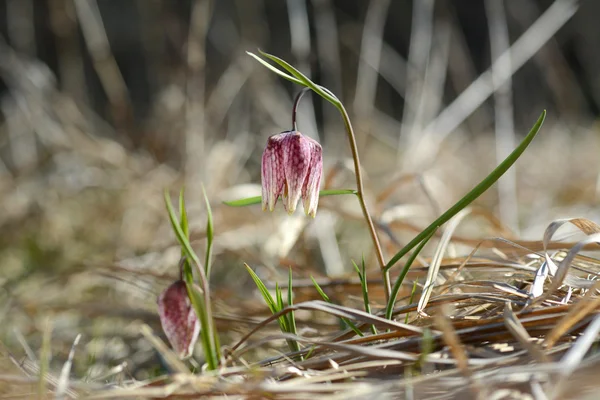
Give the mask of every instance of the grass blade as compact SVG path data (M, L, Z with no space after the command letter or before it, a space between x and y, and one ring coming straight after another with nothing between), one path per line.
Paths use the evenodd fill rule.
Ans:
M189 227L187 213L185 204L184 193L184 188L181 188L179 195L179 200L180 222L180 226L184 236L189 240ZM191 270L190 258L186 257L186 253L182 246L181 252L181 256L183 265L183 276L187 280L191 282L193 281L192 268Z
M243 199L230 201L224 201L223 204L233 207L242 207L252 205L261 204L261 196L256 196ZM334 189L330 190L322 190L318 193L320 197L324 197L336 195L340 195L357 194L357 191L352 189Z
M320 286L316 281L312 275L310 277L314 286L319 294L323 299L324 301L328 303L333 304L328 295L324 292ZM359 336L364 336L364 333L359 329L357 327L353 322L346 318L341 317L343 318L340 318L347 326Z
M331 303L331 301L328 295L324 292L320 286L316 281L312 275L310 277L312 281L312 282L320 296L324 299L323 300L329 303Z
M290 267L289 271L288 286L288 306L292 306L293 304L293 287L292 283L293 283L292 269ZM288 325L291 333L292 333L297 336L297 330L295 318L295 312L291 311L288 315Z
M194 261L195 264L200 265L200 262L198 257L191 247L191 246L180 225L179 219L173 208L169 195L168 191L165 189L164 196L165 202L169 216L172 227L177 239L185 253L185 254L189 259Z
M212 213L211 207L203 185L202 186L202 191L206 206L207 217L206 232L207 241L204 267L205 266L206 277L209 281L211 273L211 261L212 249L214 234L213 218Z
M215 335L211 331L209 321L209 317L207 313L207 305L203 295L194 284L190 282L186 282L186 287L190 300L200 322L201 327L200 334L202 344L205 354L206 361L209 370L214 370L218 368L219 358L216 351Z
M252 269L248 264L244 264L248 272L252 278L264 299L271 312L274 314L278 312L277 305L274 299L269 291L262 281L258 276Z
M429 235L476 199L488 189L512 166L525 150L538 133L544 121L547 112L544 110L528 134L514 151L484 179L474 188L413 239L406 246L393 256L387 264L384 270L388 271L392 267L405 255L422 241Z
M416 279L413 284L408 304L412 304L414 300L414 296L416 292L416 290L418 283L418 279ZM408 325L410 312L407 312L406 314L404 323Z
M358 275L361 286L361 289L363 297L364 308L366 313L372 314L369 300L368 291L368 287L366 275L366 270L364 258L363 254L362 263L362 271L358 266L353 260L352 263ZM373 334L377 334L376 326L371 325L371 330Z
M418 255L434 234L436 230L432 230L429 234L419 245L411 255L407 261L404 267L400 273L392 289L391 293L390 298L386 307L385 315L386 319L391 319L393 310L397 297L400 288L408 272L414 261Z

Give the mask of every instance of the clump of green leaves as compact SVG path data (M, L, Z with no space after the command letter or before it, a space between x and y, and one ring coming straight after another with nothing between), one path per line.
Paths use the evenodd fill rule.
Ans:
M221 357L219 337L213 319L209 287L209 279L211 268L211 256L214 232L211 208L205 192L203 191L207 212L207 247L205 257L204 267L202 267L199 258L192 248L189 239L189 227L183 188L179 195L179 202L180 216L178 217L172 205L168 191L164 193L165 202L172 228L181 247L182 263L182 278L185 283L188 295L200 323L200 336L208 370L214 370L218 368ZM195 269L197 278L193 277ZM194 281L198 279L199 285Z
M272 314L276 314L281 312L288 306L293 306L293 284L292 269L289 270L287 300L287 304L284 303L282 291L277 282L276 284L274 297L260 278L252 269L252 268L245 263L245 267L255 283ZM297 331L294 310L278 317L278 321L281 332L297 335ZM299 344L296 340L290 339L285 339L291 352L299 352L300 348Z

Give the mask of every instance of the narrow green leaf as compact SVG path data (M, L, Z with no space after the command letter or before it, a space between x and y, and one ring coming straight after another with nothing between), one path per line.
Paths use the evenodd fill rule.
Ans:
M312 275L310 277L317 291L324 301L333 304L329 297L322 289ZM345 318L341 318L342 321L352 330L359 336L364 336L363 332L359 329L357 327L353 322Z
M191 247L191 246L180 225L179 220L174 210L167 190L165 190L164 195L165 202L169 216L172 227L177 239L181 246L185 251L186 256L191 260L198 265L200 265L199 259L198 257Z
M437 228L432 231L429 234L419 245L413 252L407 261L404 267L400 273L392 289L388 303L387 303L385 315L386 319L391 319L393 311L393 308L395 304L399 290L409 270L417 256L435 233Z
M275 285L275 296L277 303L277 313L285 308L285 306L283 302L283 298L281 289L278 284L277 282ZM289 328L288 324L287 315L284 315L279 318L279 322L282 332L286 332L289 333Z
M317 347L318 346L315 345L311 346L308 352L305 357L305 359L309 359L314 351L315 351Z
M413 285L409 299L408 304L412 304L418 283L418 279L416 279L413 283ZM405 316L405 320L404 323L407 324L408 324L409 320L410 312L407 312Z
M179 201L180 223L181 229L185 237L189 240L189 227L187 214L184 197L184 188L181 188L179 195ZM182 246L181 250L181 254L183 265L183 275L186 281L191 282L193 281L192 266L191 268L190 259L186 255L184 248Z
M323 299L325 301L329 303L331 303L331 301L328 295L324 292L320 286L316 281L312 275L310 277L316 289L319 294Z
M277 305L275 300L262 281L258 276L252 269L248 264L244 264L248 272L252 278L264 299L271 312L274 314L278 312Z
M418 282L418 279L416 279L413 284L408 304L412 304L414 299L414 295L415 295ZM406 314L404 323L408 325L410 312L407 312Z
M262 200L262 196L253 196L255 197L251 197L237 200L227 201L223 201L223 204L233 207L242 207L252 205L260 204Z
M207 237L207 241L205 259L205 268L206 276L207 280L210 280L212 261L211 263L212 250L214 235L214 231L212 211L204 186L202 184L202 190L206 206L207 218L206 233Z
M214 340L215 338L214 334L207 328L210 326L207 311L207 306L205 302L204 297L195 286L193 283L186 282L186 287L190 300L198 318L201 326L200 335L202 344L206 359L207 365L209 370L214 370L218 368L219 359L217 346Z
M305 86L301 81L294 77L285 73L263 60L263 59L252 53L247 51L246 53L257 60L259 62L264 66L271 70L271 71L284 78L296 84L303 86Z
M260 204L262 200L261 196L256 196L243 199L230 201L224 201L223 204L233 207L240 207L252 205ZM324 197L336 195L340 195L357 194L357 191L352 189L334 189L330 190L321 190L319 193L320 197Z
M184 189L183 187L180 191L179 196L179 211L181 216L180 219L180 225L183 233L185 237L189 239L189 227L187 213L185 205L184 193ZM182 252L182 256L184 255Z
M372 314L371 310L369 298L368 293L368 286L366 274L366 269L365 262L363 254L362 261L362 271L358 266L352 259L352 263L357 274L361 285L361 289L363 297L363 301L366 313ZM377 334L376 326L371 325L371 330L373 334Z
M276 281L275 288L275 295L277 307L277 312L281 311L285 307L283 302L282 293L280 288L277 282Z
M342 104L331 92L323 90L320 86L316 84L294 67L282 59L273 55L263 52L259 50L260 54L265 57L275 62L285 69L301 82L302 85L310 87L312 90L325 99L333 104L334 106L338 107Z
M290 267L289 271L288 286L288 306L292 306L293 304L293 281L292 270ZM296 335L297 334L297 330L295 318L295 312L291 311L288 315L288 325L290 329L290 332Z
M514 151L495 169L473 189L426 228L390 259L385 268L386 272L392 267L405 255L422 241L429 235L476 199L488 189L512 166L525 150L538 133L544 121L547 112L544 110L528 134Z

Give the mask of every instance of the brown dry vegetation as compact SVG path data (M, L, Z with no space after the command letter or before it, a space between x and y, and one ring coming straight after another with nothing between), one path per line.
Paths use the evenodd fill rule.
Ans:
M577 124L550 115L538 136L503 182L502 190L495 186L431 241L410 270L400 292L392 321L382 318L385 298L372 246L358 205L352 196L322 198L315 220L301 214L262 213L259 206L232 209L221 202L259 194L260 153L267 135L288 129L293 91L243 53L256 47L251 35L233 53L218 80L204 80L208 2L198 1L193 4L187 54L158 92L143 123L134 122L129 94L111 53L103 51L102 29L81 36L107 99L107 123L77 91L77 77L61 75L60 86L48 68L14 43L0 42L0 74L8 89L1 102L0 154L0 398L190 398L207 397L299 399L318 398L496 399L595 398L600 362L597 346L600 329L597 242L600 234L600 136L585 114ZM466 99L461 109L438 101L445 84L418 67L411 71L418 84L401 94L417 110L405 111L405 123L380 111L375 95L377 72L393 82L396 52L384 45L382 61L343 78L356 83L355 97L344 97L357 130L369 203L388 259L497 165L495 149L505 127L492 124L476 98ZM215 239L212 290L216 322L225 356L219 371L201 372L203 360L199 345L193 360L177 361L165 346L156 309L156 296L176 278L180 250L170 228L162 197L164 189L185 187L194 249L203 255L206 217L200 183L204 184L214 213ZM324 188L354 188L354 180L349 151L338 114L314 97L318 118L306 102L299 120L300 128L313 136L321 134L326 172ZM293 271L298 337L305 359L289 353L275 322L265 323L270 314L244 268L246 262L268 283L286 285L289 266ZM101 26L92 1L58 2L52 18L70 15L70 21L83 27ZM563 2L547 25L526 30L535 38L549 37L567 21L573 2ZM364 255L367 263L372 316L363 312L361 287L350 263ZM543 296L533 299L531 286L546 257L559 269L543 283ZM379 6L368 6L367 26L373 34L369 49L378 48L377 30ZM324 60L324 86L343 83L332 78L340 59ZM340 324L339 316L354 320L366 335L360 338ZM67 72L76 68L67 45L58 56ZM313 275L336 305L323 303L309 278ZM441 57L442 66L430 73L445 71L443 44L435 43L430 63ZM309 61L298 48L292 49L294 64L304 69ZM496 121L510 116L496 97ZM434 286L427 302L422 296L428 276ZM449 66L449 79L463 78L460 67ZM477 87L476 93L493 93L488 81ZM471 107L480 111L470 118L461 112ZM337 49L338 43L323 41L319 46ZM326 25L321 37L339 28ZM528 58L519 48L512 59ZM252 12L239 3L239 15ZM402 263L390 270L394 280ZM566 217L581 217L560 225Z

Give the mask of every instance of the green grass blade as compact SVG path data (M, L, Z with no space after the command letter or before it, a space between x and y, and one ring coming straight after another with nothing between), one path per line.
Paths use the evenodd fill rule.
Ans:
M298 79L292 76L287 74L271 65L261 58L253 53L247 51L246 53L255 59L268 69L280 76L294 83L303 86L305 85Z
M184 189L183 187L180 191L179 196L179 211L181 216L180 219L180 225L184 235L187 238L189 238L189 227L187 213L185 205L184 194ZM185 255L182 249L182 256L184 256Z
M371 310L369 298L368 293L368 287L366 275L366 269L363 255L362 262L362 271L358 266L352 259L353 266L358 275L361 286L361 289L363 297L364 308L367 313L371 314ZM371 325L371 330L373 334L377 334L377 331L374 325Z
M262 200L260 196L256 196L243 199L236 200L230 201L224 201L223 204L233 207L242 207L252 205L260 204ZM357 191L352 189L334 189L330 190L322 190L318 193L320 197L324 197L336 195L340 195L357 194Z
M280 328L283 333L293 333L290 321L290 316L293 312L282 316L278 318ZM276 284L275 289L278 312L284 309L285 305L283 299L282 291L277 282ZM290 339L285 339L291 352L296 352L300 350L298 342L294 340Z
M277 312L281 311L285 306L283 302L283 299L281 290L277 282L275 285L275 294L276 302Z
M184 236L189 240L189 227L187 214L184 197L184 188L181 188L179 195L179 202L180 222L180 226ZM183 260L183 276L186 281L192 282L193 280L192 270L190 260L186 255L185 251L182 246L181 251L181 256Z
M325 302L333 304L329 297L322 289L318 283L316 281L312 275L310 277L312 281L314 286L319 294L323 299ZM351 321L345 318L341 318L342 321L352 330L359 336L364 336L363 332L358 329L356 325Z
M288 306L292 306L293 304L293 281L292 270L290 267L289 271L288 286ZM288 319L288 326L290 330L290 332L296 335L297 335L297 330L295 318L295 314L293 311L288 314L287 313Z
M274 299L269 291L260 278L256 274L248 264L244 264L248 272L252 278L264 299L271 312L274 314L278 312L277 305Z
M198 318L201 326L200 335L207 364L209 370L214 370L218 368L219 360L217 344L215 342L215 335L208 327L210 326L209 322L209 318L206 311L207 307L203 296L194 285L195 284L186 282L186 287L190 300Z
M191 247L191 246L181 227L177 215L174 210L167 190L165 190L164 195L165 202L172 227L177 239L185 253L186 256L195 263L199 265L200 263L198 257Z
M487 190L512 166L525 150L538 133L544 121L547 112L544 110L528 134L514 151L484 179L474 188L413 239L406 246L393 256L387 264L384 270L388 271L392 267L405 255L422 241L429 235L476 199Z
M210 280L211 268L212 264L211 260L214 235L214 229L212 212L210 204L203 185L202 186L202 190L206 206L207 218L206 233L207 241L205 259L205 268L206 276L207 280Z
M414 295L415 295L418 282L418 279L416 279L413 284L409 300L409 304L412 304L414 299ZM408 325L410 312L407 312L406 314L404 323Z
M312 281L312 282L320 296L324 299L323 300L329 303L331 303L331 301L328 295L324 292L320 286L316 281L312 275L310 277Z
M413 252L407 261L404 267L400 273L392 289L389 300L386 307L385 317L388 319L391 319L393 310L397 297L400 288L409 270L417 256L435 233L437 228L430 232L428 236L420 242L419 246Z

